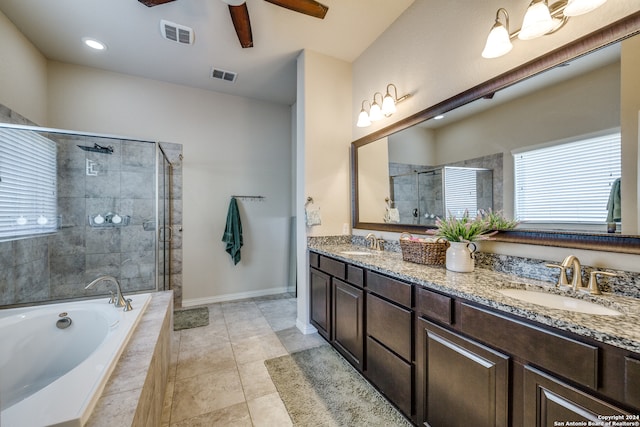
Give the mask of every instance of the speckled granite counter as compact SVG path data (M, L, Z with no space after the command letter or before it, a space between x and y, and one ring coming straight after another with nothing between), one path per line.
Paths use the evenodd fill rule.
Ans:
M546 325L587 337L613 346L640 353L640 299L621 296L605 293L601 296L593 296L581 292L577 295L571 291L561 291L550 283L479 268L471 273L458 273L449 271L442 267L427 266L403 261L401 253L388 251L378 252L347 243L339 244L310 244L309 249L322 254L428 288L461 298ZM502 295L498 290L506 288L536 289L541 291L564 294L568 292L573 296L600 304L623 312L622 316L611 316L595 315L548 308L541 306L527 303ZM370 252L370 255L356 255L342 253L346 251Z

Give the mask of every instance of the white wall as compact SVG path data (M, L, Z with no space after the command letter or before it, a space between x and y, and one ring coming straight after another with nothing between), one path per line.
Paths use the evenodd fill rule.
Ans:
M514 49L506 56L492 60L483 59L480 55L498 8L505 6L503 1L490 0L483 2L446 2L416 1L353 63L353 98L351 117L353 140L357 139L420 111L565 44L640 10L640 2L633 0L609 1L592 13L571 19L563 29L552 35L529 41L514 40ZM585 264L640 271L638 257L595 251L582 251L537 246L501 244L494 242L482 247L493 252L560 260L569 253L576 253ZM371 98L374 92L384 89L388 83L394 83L398 88L399 96L410 92L412 97L398 105L398 111L390 118L382 120L367 128L355 127L362 100ZM529 1L507 6L513 31L519 27ZM386 238L397 239L397 235L384 233ZM364 234L369 230L357 230L355 234ZM638 159L637 153L633 161Z
M190 305L286 290L287 283L291 195L291 115L290 107L67 64L51 62L49 66L49 97L48 108L52 127L122 135L183 144L183 305ZM266 196L265 202L239 201L244 239L241 262L234 267L221 242L229 201L232 194Z
M47 126L46 94L47 90L47 62L45 58L22 34L0 10L0 104L5 105L21 115L42 126Z
M316 330L309 324L309 306L307 236L321 236L342 234L344 228L349 229L350 213L349 149L351 140L350 120L351 88L351 65L343 61L320 54L306 49L299 56L297 62L296 144L297 154L297 212L298 224L296 230L297 234L298 312L297 327L306 333ZM321 209L322 225L306 227L304 221L304 205L307 197L313 197L313 207Z

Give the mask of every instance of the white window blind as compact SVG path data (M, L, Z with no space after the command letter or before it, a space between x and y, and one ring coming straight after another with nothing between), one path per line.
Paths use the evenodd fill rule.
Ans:
M620 132L603 136L590 138L514 154L515 172L515 217L522 222L544 222L589 223L601 224L606 222L608 202L613 182L621 176L621 155Z
M458 218L462 217L466 210L473 218L477 213L477 184L476 180L477 174L477 170L466 168L444 167L445 191L445 206L446 210L445 214L447 218L452 215Z
M10 240L18 237L55 231L57 224L56 217L57 213L56 184L57 177L56 160L56 143L32 131L16 129L0 128L0 240Z

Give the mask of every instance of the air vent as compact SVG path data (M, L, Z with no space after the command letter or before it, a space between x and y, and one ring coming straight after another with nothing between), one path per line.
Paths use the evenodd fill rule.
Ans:
M194 44L194 33L191 28L168 21L162 19L160 22L161 33L164 38L168 40L182 44Z
M235 81L237 77L237 73L224 70L216 68L212 68L211 73L211 78L216 79L232 82L236 82Z

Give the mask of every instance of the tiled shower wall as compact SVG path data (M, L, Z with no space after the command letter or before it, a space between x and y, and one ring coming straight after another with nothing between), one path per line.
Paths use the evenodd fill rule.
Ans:
M440 167L445 166L470 167L491 169L493 173L493 179L482 177L478 182L478 206L483 209L492 205L495 212L503 209L503 156L501 152L496 154L440 166L434 166L394 163L389 164L390 175L394 176L393 183L393 197L395 204L399 211L401 224L435 225L435 217L444 217L442 186L442 177ZM415 172L430 171L435 169L435 173L429 173L419 174L417 181ZM419 215L416 219L413 214L414 209L419 209Z
M58 199L59 231L50 235L0 242L0 305L31 303L108 293L110 284L104 282L89 291L83 288L92 280L101 275L112 275L119 279L124 292L156 290L156 176L156 144L147 142L61 134L44 134L58 143ZM172 241L171 280L177 295L181 295L181 233L175 233ZM103 215L114 212L122 217L131 216L127 226L96 227L89 225L88 216ZM173 192L174 224L182 224L182 189L181 168L176 172L174 167ZM0 105L0 122L24 124L33 124L6 108ZM83 151L78 145L93 147L94 143L113 147L113 154ZM181 158L182 145L166 144L166 153Z

